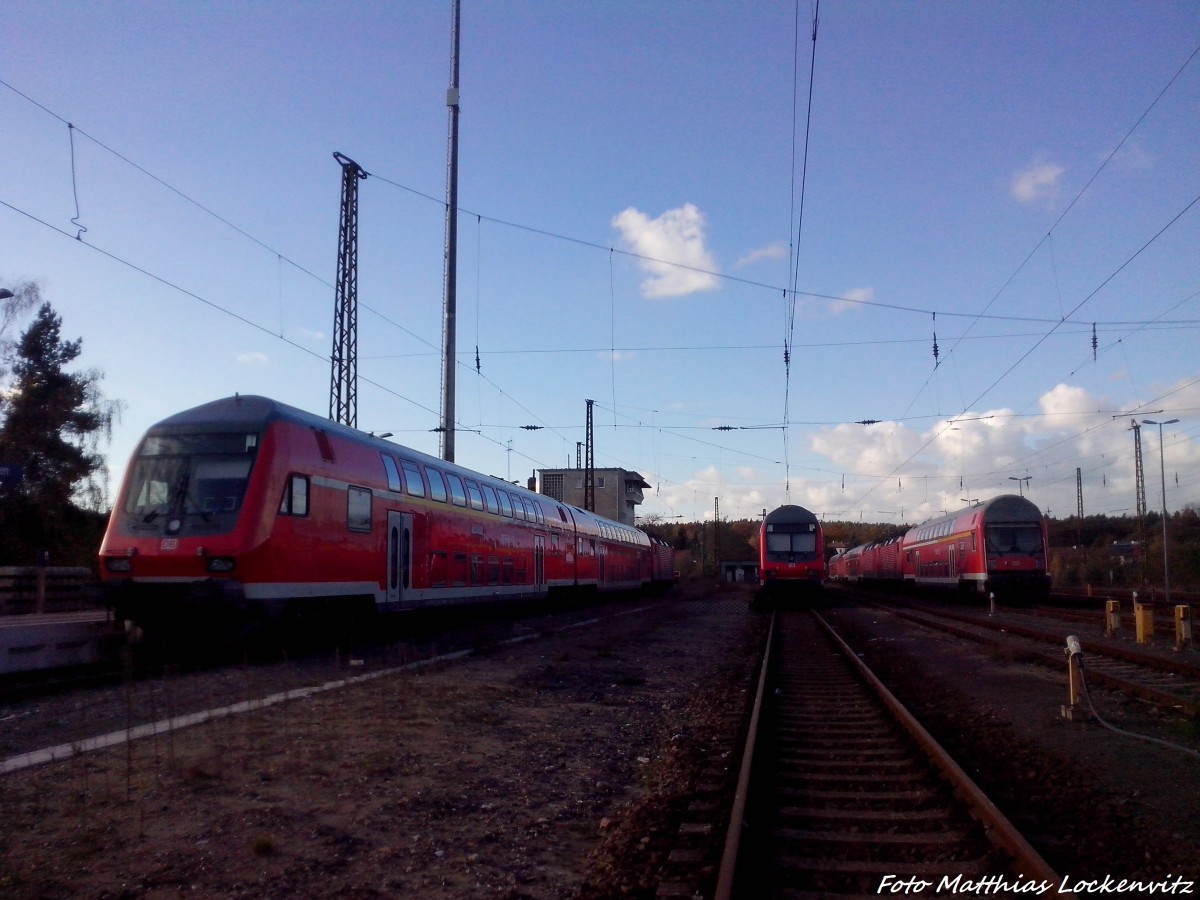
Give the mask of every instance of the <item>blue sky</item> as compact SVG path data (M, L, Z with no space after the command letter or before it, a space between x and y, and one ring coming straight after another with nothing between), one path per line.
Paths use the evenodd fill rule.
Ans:
M1056 517L1074 513L1080 468L1086 514L1135 511L1132 419L1182 420L1163 429L1167 507L1200 502L1200 14L1197 2L837 2L821 3L805 166L812 8L779 2L464 2L462 9L456 461L522 482L536 468L573 465L589 398L595 401L595 463L639 470L651 485L641 513L686 519L752 517L783 502L801 503L828 519L910 522L1018 488ZM79 364L104 372L103 391L125 405L108 454L116 478L145 429L168 414L235 392L261 394L327 414L341 171L331 154L341 151L371 173L359 191L359 427L437 455L451 10L449 2L7 2L0 9L6 49L0 64L0 287L34 279L85 349ZM1158 429L1142 427L1148 505L1161 507Z

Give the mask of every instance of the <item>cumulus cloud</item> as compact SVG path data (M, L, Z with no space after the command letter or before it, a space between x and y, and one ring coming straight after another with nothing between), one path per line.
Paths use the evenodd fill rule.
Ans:
M1046 163L1047 164L1036 164L1014 175L1010 187L1012 195L1021 203L1031 203L1052 198L1056 195L1061 177L1065 171L1064 167Z
M640 257L639 265L648 275L641 283L642 295L648 298L663 298L681 296L701 291L714 290L717 286L716 265L706 245L704 216L694 204L686 204L652 219L632 206L614 217L611 224L619 231L626 246Z
M764 260L772 261L788 258L788 247L785 242L779 241L762 248L755 249L736 261L735 268L743 268Z
M849 310L860 308L863 302L873 301L875 296L874 288L856 288L846 292L842 295L843 299L829 302L829 312L834 315L839 315Z

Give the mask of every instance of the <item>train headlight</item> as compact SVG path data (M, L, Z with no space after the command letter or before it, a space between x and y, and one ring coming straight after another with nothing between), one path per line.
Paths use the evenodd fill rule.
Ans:
M206 560L206 567L207 571L215 573L225 573L234 572L236 565L234 557L211 557Z
M132 560L128 557L107 557L105 560L106 569L111 572L122 573L129 573L132 569Z

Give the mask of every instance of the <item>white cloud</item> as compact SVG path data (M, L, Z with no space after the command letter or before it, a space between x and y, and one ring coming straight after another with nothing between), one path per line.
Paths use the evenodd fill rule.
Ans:
M873 301L875 296L874 288L857 288L846 292L842 295L843 299L830 302L828 308L831 315L838 315L853 309L859 309L864 301Z
M735 268L743 268L764 260L775 260L786 259L788 255L788 247L785 242L779 241L762 248L753 250L735 262Z
M1065 171L1064 167L1051 164L1036 164L1014 175L1010 188L1013 196L1022 203L1030 203L1042 200L1052 199L1056 195L1061 177Z
M715 274L716 265L705 244L705 218L694 204L686 204L653 219L631 206L613 218L611 224L621 232L621 237L630 250L639 256L639 266L649 275L641 284L643 296L650 298L674 297L716 289L718 280Z
M263 367L267 366L269 362L269 358L267 354L260 352L245 352L237 355L236 360L239 365L254 367Z
M598 357L602 359L614 362L620 362L632 359L638 355L633 351L611 350L599 351Z

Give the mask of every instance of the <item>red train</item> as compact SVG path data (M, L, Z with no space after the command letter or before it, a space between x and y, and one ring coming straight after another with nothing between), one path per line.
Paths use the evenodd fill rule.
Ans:
M993 593L1010 600L1031 600L1048 595L1050 584L1047 562L1048 537L1046 519L1034 503L1017 495L1002 495L980 504L928 521L895 538L863 544L835 555L830 561L830 578L843 582L888 583L956 589L979 594Z
M767 514L760 528L759 555L760 576L764 591L770 594L780 594L790 591L814 590L823 584L826 574L826 566L822 525L816 516L805 508L794 505L784 505Z
M100 550L101 576L117 615L151 632L224 622L243 628L276 619L297 620L477 602L540 598L563 589L604 591L672 583L671 549L642 531L262 397L238 396L212 402L167 418L150 429L133 455Z

